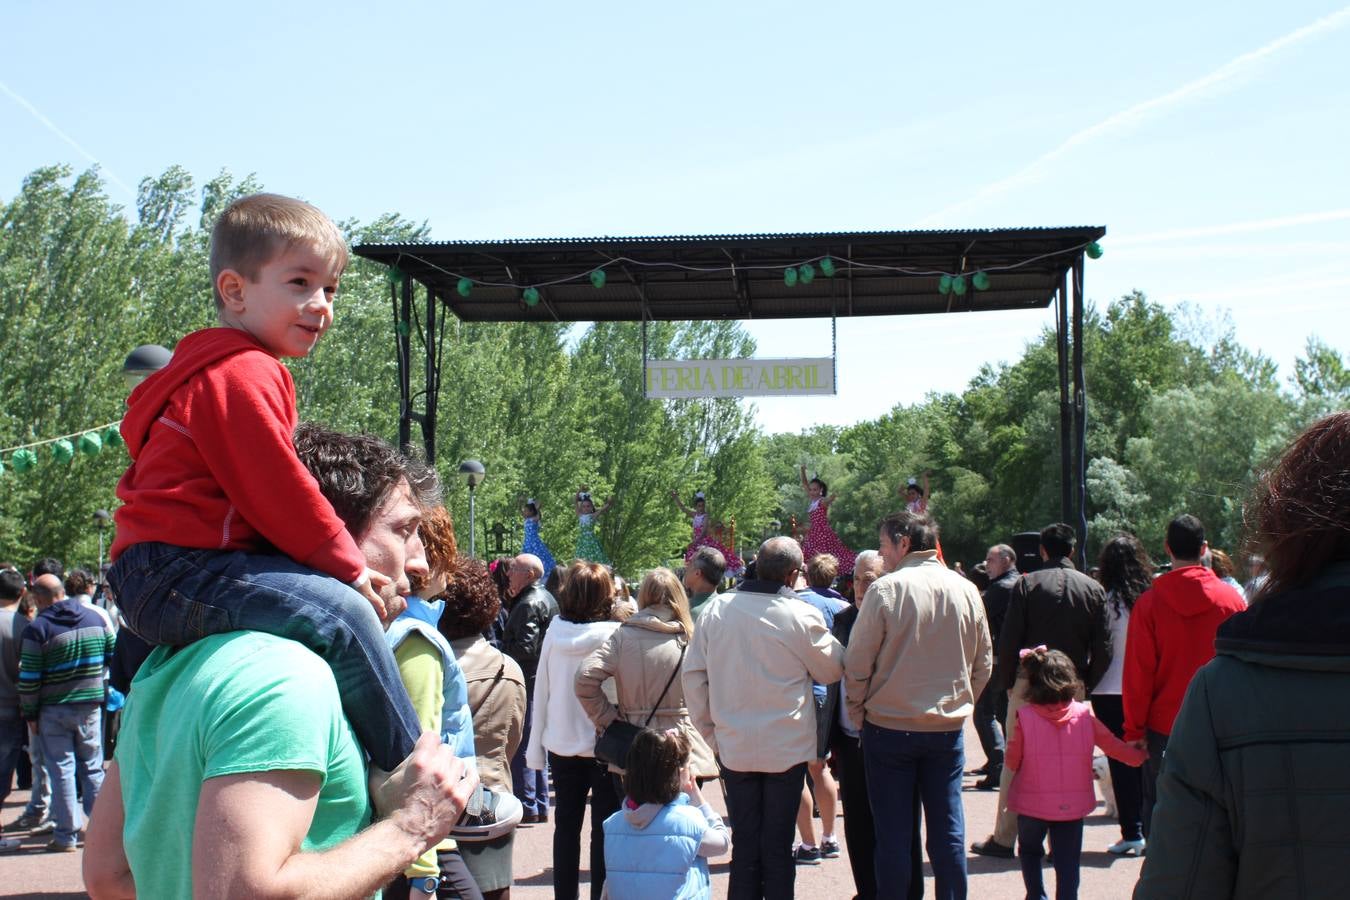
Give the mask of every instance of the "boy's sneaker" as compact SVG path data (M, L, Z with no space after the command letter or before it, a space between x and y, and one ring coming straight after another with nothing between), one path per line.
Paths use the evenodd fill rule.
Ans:
M838 840L832 836L823 838L819 850L823 858L838 858L840 855L840 846Z
M480 785L477 792L470 800L461 819L451 830L450 836L456 840L469 841L488 841L508 833L520 823L523 813L523 805L512 793L497 792Z
M1141 839L1137 840L1122 840L1108 847L1107 850L1111 854L1119 856L1132 857L1144 855L1146 846L1145 840Z
M820 865L822 856L821 848L809 847L799 844L793 853L794 862L798 865Z

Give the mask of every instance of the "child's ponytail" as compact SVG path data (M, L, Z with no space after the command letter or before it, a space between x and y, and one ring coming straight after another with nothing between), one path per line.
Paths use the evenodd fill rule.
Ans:
M1083 693L1083 687L1074 664L1065 653L1057 650L1049 650L1045 645L1020 650L1020 667L1027 680L1027 702L1034 704L1056 704L1080 698Z

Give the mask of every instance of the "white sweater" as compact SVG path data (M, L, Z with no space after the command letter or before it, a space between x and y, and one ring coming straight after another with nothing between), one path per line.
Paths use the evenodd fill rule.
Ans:
M558 617L553 619L544 638L535 683L531 732L526 753L526 764L529 768L541 770L547 765L546 751L562 756L593 757L596 738L595 727L576 697L574 686L576 674L585 658L602 644L619 626L618 622L606 621L577 624Z

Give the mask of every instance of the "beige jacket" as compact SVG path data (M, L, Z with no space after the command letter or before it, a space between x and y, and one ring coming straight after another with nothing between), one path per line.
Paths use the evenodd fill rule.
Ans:
M680 664L684 627L663 607L643 610L628 619L606 642L583 661L575 680L575 692L582 706L600 733L620 715L628 722L642 727L655 708L649 727L658 730L677 728L684 732L691 744L691 771L698 777L716 777L718 772L712 752L694 727L685 704L684 689L677 668ZM618 708L603 694L602 685L609 677L615 680ZM610 765L611 771L620 772L622 768ZM660 698L668 681L670 689Z
M961 729L991 674L992 647L981 596L971 582L938 562L935 551L918 551L906 555L895 571L877 580L865 595L845 653L845 700L850 721L859 729L865 720L885 729L922 732L947 732Z
M816 724L812 680L825 684L840 680L844 649L826 628L821 614L786 587L763 581L745 581L738 590L715 596L703 609L686 657L683 673L686 700L694 723L725 767L738 772L779 773L816 757Z
M513 791L510 762L521 741L527 706L524 675L518 663L489 644L479 634L451 642L451 647L466 679L475 737L475 747L480 778L485 786Z

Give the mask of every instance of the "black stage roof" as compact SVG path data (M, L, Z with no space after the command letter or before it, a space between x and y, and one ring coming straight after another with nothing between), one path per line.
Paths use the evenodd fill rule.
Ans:
M1088 245L1106 235L1104 226L1081 227L622 238L618 237L366 244L355 247L357 255L396 268L427 288L463 321L609 321L796 318L888 315L1046 308L1063 285L1066 274ZM816 275L810 283L784 284L785 270L810 262ZM943 274L967 276L966 293L939 291ZM988 289L979 291L969 282L980 270L988 274ZM536 287L540 300L532 307L523 299L526 287ZM594 287L590 274L599 267L605 271L604 286ZM827 257L835 264L833 278L821 273L822 260ZM464 277L474 282L467 298L458 290Z

